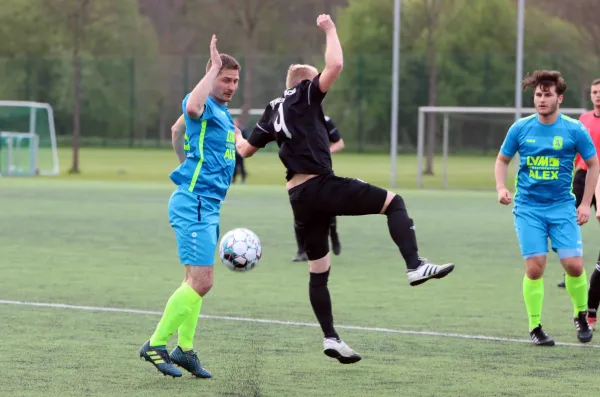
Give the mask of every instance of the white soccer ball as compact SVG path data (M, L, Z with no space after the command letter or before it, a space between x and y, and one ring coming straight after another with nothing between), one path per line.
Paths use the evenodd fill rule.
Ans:
M262 249L260 241L257 235L249 229L243 228L236 228L226 233L222 238L219 245L219 251L220 257L224 265L231 270L236 271L247 271L253 269L258 263L262 255Z

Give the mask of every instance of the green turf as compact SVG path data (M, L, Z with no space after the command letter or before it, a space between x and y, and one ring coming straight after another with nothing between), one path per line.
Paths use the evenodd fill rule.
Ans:
M390 334L357 330L340 330L342 337L365 357L358 365L342 366L322 355L319 328L208 319L201 319L195 341L203 362L216 376L210 381L165 378L137 357L140 345L150 336L159 318L155 315L96 312L50 308L0 305L0 351L1 395L34 396L494 396L561 396L600 395L600 388L595 381L600 363L600 349L558 346L544 349L521 343L480 341L438 336ZM0 299L161 311L172 291L180 285L183 271L176 258L175 238L167 220L167 204L172 188L168 183L133 183L4 178L0 180L0 266ZM435 261L454 260L458 268L448 278L409 288L401 259L388 234L384 217L341 218L339 224L343 254L334 258L330 284L337 324L358 326L527 339L527 322L521 291L523 267L513 229L510 209L496 204L494 192L408 191L404 195L419 234L421 253ZM221 232L240 226L252 228L262 239L264 258L255 270L239 275L217 263L214 288L204 301L202 314L303 322L315 322L308 300L306 265L289 262L295 249L290 208L283 186L233 186L222 210ZM554 287L562 273L553 255L547 268L544 322L548 332L560 342L577 343L572 321L572 306L565 291ZM597 225L584 227L584 241L589 273L597 250ZM107 167L117 166L107 158ZM156 177L148 172L148 182Z
M81 149L81 175L71 175L67 173L72 163L72 152L68 149L60 149L59 154L63 179L101 180L135 182L169 182L168 176L171 170L178 165L173 151L150 149L139 150L119 149ZM447 168L447 179L449 188L485 189L493 190L495 186L493 175L495 157L457 156L449 156ZM333 155L334 169L338 175L356 177L371 183L389 188L391 180L390 155L343 153ZM253 157L246 160L249 175L247 183L254 185L276 184L282 186L285 182L285 171L276 153L272 152L260 152ZM417 161L415 155L399 155L397 162L397 178L398 188L415 188L417 184ZM441 188L443 184L443 161L439 157L434 160L434 175L425 175L422 180L426 188Z

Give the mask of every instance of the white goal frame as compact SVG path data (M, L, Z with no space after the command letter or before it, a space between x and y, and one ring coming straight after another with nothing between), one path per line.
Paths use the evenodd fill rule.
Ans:
M47 112L53 163L52 170L48 171L39 170L39 175L46 176L55 176L59 175L59 162L55 127L53 109L48 103L44 103L27 101L10 101L0 100L0 107L21 107L30 109L29 122L29 131L4 131L0 130L0 135L7 137L21 137L31 139L33 153L31 153L32 159L32 169L33 175L38 175L38 165L37 161L39 136L35 132L36 124L36 109L45 109Z
M443 173L442 178L443 188L448 188L447 172L447 168L449 137L449 114L510 114L517 115L518 108L502 107L452 107L420 106L418 110L417 165L417 188L423 188L423 166L424 150L426 114L434 113L443 114L443 138L442 151ZM588 110L581 108L559 108L560 112L569 115L580 115ZM535 108L522 108L520 113L524 116L536 113Z

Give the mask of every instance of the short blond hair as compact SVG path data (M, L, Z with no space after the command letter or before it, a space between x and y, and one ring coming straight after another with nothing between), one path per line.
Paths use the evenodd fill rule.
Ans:
M318 70L313 66L305 64L291 64L288 70L286 81L286 88L289 89L293 87L300 82L306 79L311 79L314 75L318 74Z

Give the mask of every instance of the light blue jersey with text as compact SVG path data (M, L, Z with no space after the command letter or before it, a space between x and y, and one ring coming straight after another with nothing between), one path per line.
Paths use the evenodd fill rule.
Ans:
M552 124L542 124L538 119L537 113L514 122L509 130L500 150L501 154L511 158L518 152L520 156L520 162L516 180L516 186L515 205L540 206L562 203L575 202L575 198L571 192L572 186L574 161L576 154L580 153L584 161L596 155L596 149L588 131L581 122L560 113L556 122Z
M190 192L200 196L224 200L232 179L235 166L235 129L233 121L226 105L219 104L210 95L207 99L202 116L198 119L191 119L186 112L186 106L189 97L189 93L182 102L182 108L186 126L186 130L184 148L186 155L185 161L171 173L170 178L175 184L186 189Z

